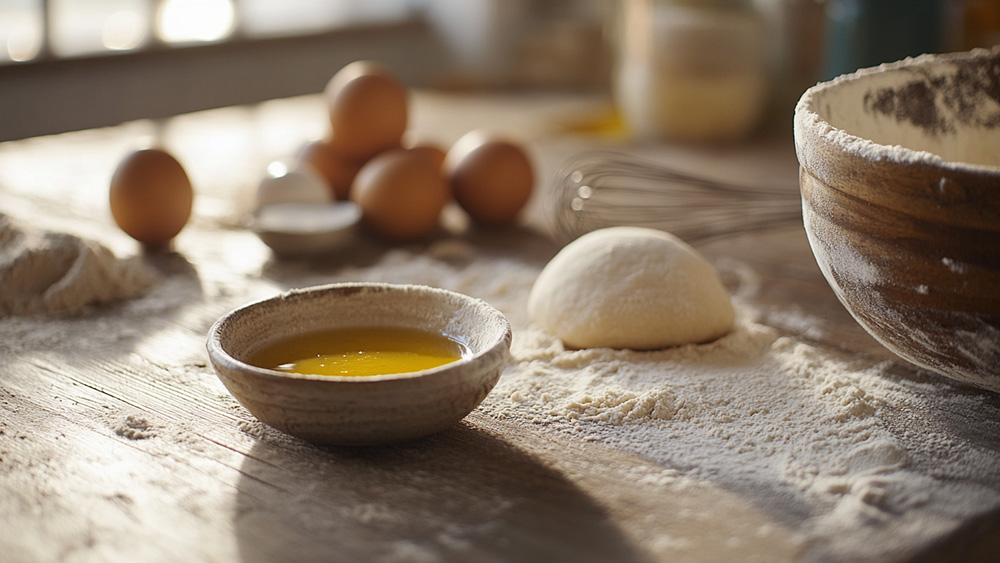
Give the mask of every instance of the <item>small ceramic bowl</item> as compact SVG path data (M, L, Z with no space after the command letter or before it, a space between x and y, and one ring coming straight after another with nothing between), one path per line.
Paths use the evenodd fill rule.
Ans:
M926 55L846 75L808 89L796 105L794 127L805 228L817 263L840 300L867 331L902 359L960 381L1000 392L1000 48L945 55Z
M221 318L211 329L207 342L208 354L219 378L234 397L258 419L273 427L313 443L336 445L370 445L413 439L441 431L465 417L478 406L495 385L507 361L511 339L510 325L501 313L483 301L450 291L422 286L369 283L344 283L295 290L236 309ZM433 369L401 374L349 377L294 374L249 365L245 359L262 346L279 339L323 329L357 326L396 326L446 334L463 342L471 353L465 358Z
M346 245L353 235L361 216L360 208L352 202L310 203L285 202L261 207L254 214L250 227L264 243L278 254L290 256L298 256L322 253Z

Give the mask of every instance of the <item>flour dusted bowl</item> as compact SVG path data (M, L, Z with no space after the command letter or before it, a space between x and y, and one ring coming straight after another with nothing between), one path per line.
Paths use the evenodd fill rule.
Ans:
M865 329L891 351L907 361L959 381L1000 392L1000 48L943 55L926 55L859 71L809 88L796 105L794 127L805 227L817 264L842 303Z
M313 443L340 445L370 445L412 439L438 432L461 420L478 405L494 387L506 363L511 340L511 326L501 313L481 300L450 291L423 286L370 283L342 283L295 290L236 309L221 318L210 331L206 348L219 378L236 399L263 423ZM329 329L350 329L358 327L394 327L447 335L461 342L468 352L459 360L436 367L409 372L367 376L336 376L286 372L254 365L250 359L264 347L285 339Z

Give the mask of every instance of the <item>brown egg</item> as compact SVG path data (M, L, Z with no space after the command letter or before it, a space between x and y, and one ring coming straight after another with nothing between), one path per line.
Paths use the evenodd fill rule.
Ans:
M460 138L449 150L443 165L443 173L448 181L455 201L478 223L489 226L502 226L514 222L529 199L533 189L534 175L532 164L523 148L512 142L481 131L473 131Z
M401 149L381 153L364 165L355 179L351 192L351 199L361 207L364 224L378 235L399 240L411 240L429 235L438 227L441 212L448 199L447 185L438 170L423 155Z
M125 157L116 169L111 180L109 197L111 210L114 220L124 232L145 245L154 246L166 244L181 231L190 217L193 201L193 191L191 183L181 164L171 154L159 149L144 149L132 153Z
M298 153L298 158L309 165L325 179L334 198L338 200L348 200L352 182L363 164L363 160L349 158L339 153L328 140L322 139L310 142L303 146Z
M408 93L406 88L386 66L370 61L358 61L343 67L328 83L325 92L332 127L331 144L340 153L351 159L366 160L385 150L398 147L407 126L408 110Z
M428 160L436 169L440 170L446 157L446 151L442 148L436 145L429 143L420 143L409 146L405 146L405 150L419 155Z

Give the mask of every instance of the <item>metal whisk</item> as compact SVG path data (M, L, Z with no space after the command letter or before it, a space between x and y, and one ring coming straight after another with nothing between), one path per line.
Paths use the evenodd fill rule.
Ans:
M681 173L649 159L613 151L589 151L575 156L564 162L556 176L556 185L550 203L556 218L556 235L568 241L590 231L611 226L644 226L668 231L690 243L745 233L767 230L801 222L801 208L797 190L789 186L752 186L722 183Z

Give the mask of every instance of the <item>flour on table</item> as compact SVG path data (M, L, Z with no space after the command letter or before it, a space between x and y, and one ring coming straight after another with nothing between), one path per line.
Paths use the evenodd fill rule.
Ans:
M5 215L0 215L0 317L11 315L68 314L77 312L87 306L129 298L141 292L151 284L155 277L139 259L119 259L110 250L98 243L63 233L31 230L17 226Z
M949 382L909 382L886 374L889 364L861 364L748 319L762 317L747 304L755 282L733 259L717 264L728 283L754 282L731 290L739 317L732 332L715 341L644 352L601 348L573 350L529 320L526 310L527 296L540 268L517 260L478 259L475 250L449 240L447 246L420 252L397 249L372 266L340 271L340 279L428 284L483 298L504 313L513 325L512 359L503 376L479 408L479 412L516 423L541 427L637 454L677 472L679 479L712 481L786 518L814 546L811 557L833 560L869 560L899 556L973 515L1000 507L1000 493L995 487L1000 458L995 451L945 434L935 435L919 414L902 425L916 434L890 428L886 419L906 413L974 413L979 420L1000 419L1000 412L980 395L957 393ZM769 310L767 319L783 313Z
M644 352L604 349L566 350L558 340L533 326L514 329L513 363L479 409L498 418L524 421L599 441L683 471L684 478L712 480L802 521L798 530L836 560L895 554L919 542L931 528L943 532L962 515L977 514L1000 506L1000 492L986 487L946 485L950 477L959 478L970 465L987 474L1000 464L995 452L986 453L964 443L904 443L888 429L879 414L882 409L903 409L934 394L915 392L885 377L880 366L858 369L820 349L759 324L743 321L728 335L712 343ZM941 479L932 479L912 468L920 460L933 460ZM967 398L969 412L975 412L977 399ZM842 534L867 541L840 541Z
M155 432L149 421L143 417L135 415L128 415L116 424L113 429L117 435L133 440L141 440L156 436Z

